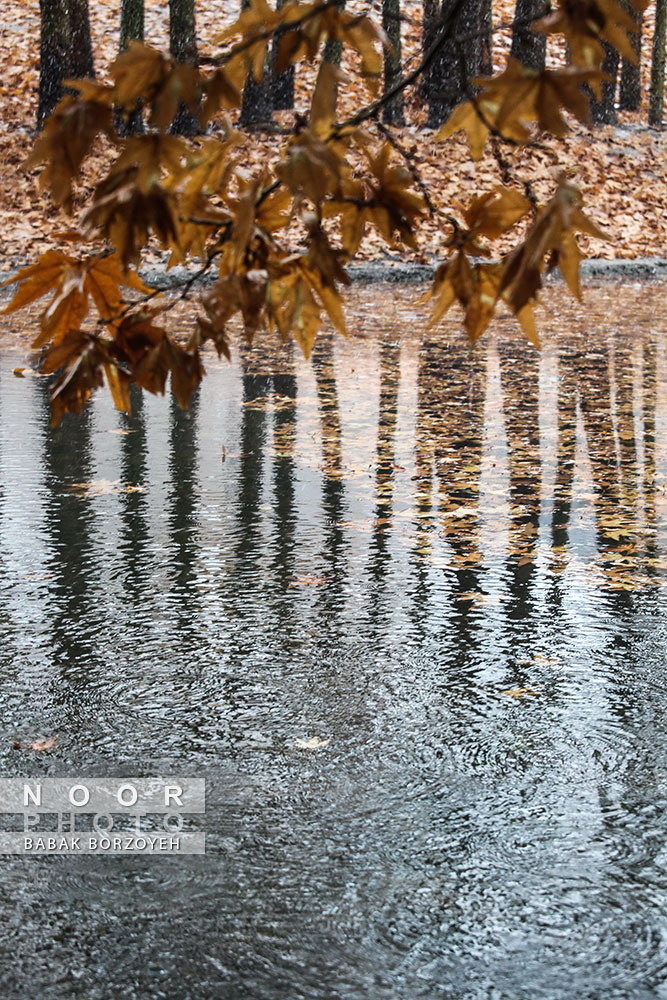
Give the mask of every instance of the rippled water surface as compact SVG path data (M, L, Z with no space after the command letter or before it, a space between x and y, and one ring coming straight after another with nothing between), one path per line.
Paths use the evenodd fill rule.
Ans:
M209 376L187 414L168 399L136 398L133 417L119 416L101 394L84 417L49 429L46 380L11 374L21 357L7 347L0 357L0 685L2 774L188 774L207 778L207 855L197 858L5 858L1 866L3 997L220 998L224 1000L440 1000L667 997L667 656L667 440L665 287L589 289L585 309L571 307L557 288L548 291L540 354L505 321L471 351L455 323L428 332L414 289L355 289L349 308L355 335L348 341L322 336L309 362L292 352L238 351L234 366L208 359ZM54 737L51 752L15 750L12 743Z

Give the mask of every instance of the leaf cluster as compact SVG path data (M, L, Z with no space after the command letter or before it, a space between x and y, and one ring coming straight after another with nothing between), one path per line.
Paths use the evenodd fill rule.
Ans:
M230 357L230 322L239 318L249 341L261 330L275 330L284 341L293 336L308 355L324 315L345 335L342 289L348 282L344 265L354 256L369 226L375 228L388 247L419 248L419 220L433 207L408 155L372 128L382 97L346 121L337 121L337 92L351 81L339 68L322 60L307 119L298 119L275 167L252 174L245 167L246 137L234 129L227 113L239 107L247 74L262 77L271 40L276 40L278 72L300 60L317 60L327 40L337 40L357 53L358 73L374 96L378 91L386 36L370 17L341 11L335 2L288 2L278 11L263 0L254 0L218 38L221 53L208 73L177 62L136 41L111 65L110 82L68 81L75 94L62 99L38 138L25 166L42 165L40 185L66 214L73 213L74 191L84 164L103 136L115 154L69 235L70 241L98 245L89 253L50 251L17 275L18 290L6 310L13 311L48 296L34 343L43 372L58 373L51 395L54 423L67 411L80 412L93 391L106 381L118 409L128 410L132 381L151 392L164 392L168 380L183 407L205 373L201 353L206 344ZM603 235L583 213L581 194L563 177L549 202L540 207L526 185L523 194L502 169L503 183L471 200L460 218L443 218L443 241L450 252L437 271L432 291L436 323L456 301L463 307L465 331L473 342L483 333L501 301L514 313L530 341L538 343L533 308L545 271L559 266L573 294L580 296L576 232ZM479 157L489 139L515 146L533 142L540 131L564 136L569 115L588 122L588 96L582 85L599 90L604 41L633 58L627 35L635 23L614 0L566 0L534 28L565 35L571 54L571 65L538 73L511 59L502 74L473 81L478 93L457 109L437 137L440 142L464 128L474 156ZM180 293L187 296L197 275L216 268L216 282L202 296L189 340L178 344L166 324L173 303L145 286L135 270L149 244L167 251L170 265L198 260L200 267ZM183 103L200 120L203 132L215 115L222 115L222 129L189 142L169 132L171 123ZM143 134L122 138L113 127L119 116L135 114L141 106L148 126ZM493 262L490 243L520 226L524 235L502 260Z

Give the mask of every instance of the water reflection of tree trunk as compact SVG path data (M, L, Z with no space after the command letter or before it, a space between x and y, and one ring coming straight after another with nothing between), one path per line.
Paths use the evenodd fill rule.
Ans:
M197 457L197 422L199 406L199 393L193 396L188 410L181 410L172 395L170 407L169 468L171 477L168 520L173 576L172 593L176 617L183 627L194 634L197 629L195 609L195 569L198 552L198 528L196 510L198 498Z
M556 483L552 527L553 545L558 548L567 544L571 523L576 442L576 407L579 402L593 482L593 505L596 521L597 548L602 567L612 584L619 583L619 573L636 571L641 538L645 536L647 548L654 545L655 487L656 354L654 345L648 342L644 345L640 377L636 379L632 342L618 338L612 353L605 344L595 350L583 345L561 346L559 354L558 433ZM644 426L644 467L640 470L635 432L634 388L641 399L641 414ZM644 503L640 502L643 487Z
M344 542L342 520L345 508L345 489L343 481L342 452L342 435L334 364L333 339L332 334L323 334L317 338L312 354L312 364L316 380L321 429L323 457L322 504L327 526L326 544L326 555L332 579L338 580L340 569L339 563Z
M452 565L456 578L456 605L461 612L469 609L473 593L479 592L479 503L486 379L486 360L483 346L472 347L457 331L454 335L443 334L442 339L429 339L423 343L420 354L416 442L418 483L417 502L424 509L426 494L433 471L438 482L438 505L442 532L452 551Z
M511 618L524 618L531 613L530 585L534 577L541 503L541 463L539 421L539 357L537 351L512 332L511 336L501 339L498 345L501 381L501 392L508 444L510 525L509 530L509 584L512 602L509 612Z
M243 406L241 432L241 450L239 474L239 491L237 503L238 534L235 551L239 577L246 586L257 583L255 568L261 557L261 551L259 543L262 493L262 474L266 436L266 413L264 405L256 406L252 404L267 398L271 387L271 375L264 371L256 372L252 352L244 350L241 357L243 393Z
M105 622L101 618L103 605L98 603L95 596L99 570L99 557L93 542L94 515L90 499L84 490L73 492L72 484L90 482L94 470L91 443L92 415L89 407L79 416L66 415L57 428L50 427L49 388L45 381L39 383L45 432L44 465L48 494L45 500L45 529L49 535L50 560L47 565L53 575L48 587L52 598L46 606L53 609L48 630L53 661L60 669L62 677L72 679L72 687L59 685L56 700L61 703L66 700L73 720L83 710L90 710L89 702L80 698L79 682L95 666L105 667L100 661L100 632Z
M274 440L274 466L273 477L275 536L274 568L281 590L285 591L294 575L294 537L296 516L295 511L295 462L297 382L293 358L293 346L291 342L281 351L282 370L274 371L273 382L278 404L274 416L273 436ZM281 610L287 615L287 606Z
M368 618L374 633L379 634L381 624L394 609L394 601L385 599L384 583L391 557L388 547L393 514L392 510L395 475L395 440L400 373L400 343L390 335L385 335L379 347L380 386L376 454L375 487L375 514L369 554L368 575L376 587L371 586L370 608Z
M387 336L380 345L380 388L376 456L375 495L375 515L373 528L372 547L373 558L371 568L372 575L379 582L385 574L388 555L387 542L392 520L393 497L395 476L395 440L400 373L400 343Z
M148 585L147 568L147 557L150 547L149 513L147 496L138 489L121 494L122 541L120 551L124 564L124 590L137 606L146 601L146 589ZM144 402L142 391L133 385L131 389L132 416L120 415L121 429L130 432L121 437L121 481L131 487L144 485L147 478L147 447Z

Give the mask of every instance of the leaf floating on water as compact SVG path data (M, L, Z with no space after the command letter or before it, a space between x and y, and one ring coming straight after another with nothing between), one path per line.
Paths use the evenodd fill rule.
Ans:
M298 577L288 585L290 588L302 586L322 586L330 582L331 578L313 575L303 575Z
M40 751L45 751L51 749L55 746L57 738L56 736L48 738L38 738L29 744L29 749Z
M530 697L537 697L540 692L536 689L524 687L519 687L515 688L509 689L500 692L504 695L518 700Z
M325 748L330 742L330 738L325 739L321 739L316 736L306 740L296 738L295 745L302 749L307 749L309 750Z
M140 484L122 484L120 480L111 481L103 479L86 482L69 484L69 489L76 495L82 498L105 495L123 493L142 493L146 492L146 488Z
M47 738L38 738L27 744L22 744L20 741L14 740L12 745L14 750L27 749L43 752L52 749L55 745L58 738L54 736Z
M546 666L552 666L557 665L561 662L558 657L549 657L541 653L537 653L531 658L521 659L520 664L525 665L542 664Z

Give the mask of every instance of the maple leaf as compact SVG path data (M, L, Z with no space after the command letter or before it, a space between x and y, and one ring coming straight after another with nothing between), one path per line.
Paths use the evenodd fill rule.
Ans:
M83 262L83 287L84 293L91 296L102 319L109 320L118 315L123 299L120 289L126 287L145 294L150 293L151 289L144 283L136 272L124 267L119 257L114 254L103 254L92 257Z
M237 79L227 67L220 67L211 76L202 79L203 101L200 116L202 127L206 126L215 113L223 109L237 109L241 103L241 89L243 78L243 72L237 74Z
M185 103L193 113L197 113L201 92L201 83L198 69L190 65L174 63L157 50L139 41L132 40L125 51L120 54L111 67L110 72L114 82L113 97L116 104L129 111L134 111L139 100L143 99L151 105L150 124L160 130L166 130L173 120L181 102Z
M441 141L461 130L465 131L472 157L477 161L481 158L492 127L495 128L495 121L502 103L499 98L482 93L473 100L459 105L454 110L451 116L435 135L435 142ZM511 120L506 122L502 136L521 145L526 144L531 136L525 124L515 115Z
M582 197L578 188L561 178L558 188L551 200L538 215L525 240L505 257L498 294L502 295L516 315L535 297L542 284L542 273L547 255L551 255L549 269L558 266L572 294L580 300L581 294L579 279L579 262L582 257L576 242L575 232L583 232L601 239L609 238L581 211Z
M429 325L434 326L457 300L463 308L465 330L472 343L476 342L487 327L494 313L497 299L497 291L503 267L497 263L473 263L461 250L437 268L432 289L426 294L425 299L436 298L436 304Z
M24 162L23 167L29 168L42 163L46 165L39 178L40 190L48 189L54 201L68 213L72 212L72 185L80 173L82 163L91 150L99 133L103 133L113 140L115 136L112 120L111 89L91 83L84 92L89 95L89 99L79 99L69 96L63 98L49 117L33 149Z
M474 242L480 235L493 239L502 235L510 229L531 210L531 203L526 197L514 189L497 186L490 191L474 199L465 211L464 217L469 230L470 237Z
M413 179L409 171L403 167L390 164L391 147L385 142L377 154L367 154L369 165L374 178L371 187L368 218L378 229L388 244L394 245L394 233L398 233L400 238L414 250L417 246L414 233L414 222L426 212L423 196L411 189Z
M143 191L148 192L154 183L160 182L166 172L179 176L190 153L189 148L182 138L157 132L129 137L125 142L123 150L110 169L109 177L122 173L129 168L136 168L133 173L137 186Z
M164 248L179 247L179 231L173 196L159 184L154 182L147 191L141 189L136 182L137 168L131 167L113 174L100 183L95 190L92 203L81 217L82 230L87 236L101 235L108 239L116 249L125 269L131 261L139 260L140 250L147 244L151 230Z
M506 139L520 145L527 144L531 136L526 124L535 121L542 130L561 137L569 130L560 108L567 110L585 124L590 120L590 100L582 89L582 84L588 84L597 93L606 75L597 69L569 66L556 70L534 70L509 56L505 70L491 78L481 77L472 81L481 88L481 93L472 100L456 108L450 118L436 135L436 142L444 139L461 129L465 130L473 158L480 159L488 138L492 131Z
M18 283L18 288L10 302L1 312L10 313L22 308L59 287L62 281L64 271L68 268L76 265L76 259L57 250L50 250L40 256L35 263L19 270L15 277L6 280L0 286L3 287L10 283L14 282Z
M123 268L119 259L113 255L95 255L82 261L58 251L47 251L35 264L21 270L15 278L19 286L13 298L3 311L12 312L52 292L53 297L41 316L41 330L31 346L38 348L51 341L58 343L72 330L78 329L89 310L89 296L92 298L101 317L108 320L118 313L122 304L121 285L143 292L150 291L136 273Z
M320 204L327 196L336 194L339 190L342 177L346 171L345 165L337 150L310 130L306 129L293 139L288 148L286 157L276 166L276 173L298 198L305 196L314 204Z
M630 14L615 0L559 0L557 8L535 23L532 29L547 34L559 33L564 35L568 45L570 61L573 65L588 69L600 67L604 59L603 41L609 42L624 58L636 64L637 55L627 33L636 31L636 26ZM635 4L635 9L640 10L647 5L642 2Z
M237 20L216 36L215 41L219 44L240 34L241 40L236 51L232 48L232 56L228 61L228 66L232 67L235 59L240 61L245 70L252 68L256 82L261 80L266 59L268 40L267 34L277 28L285 15L280 11L273 10L265 0L250 0L249 4L241 13ZM252 38L257 38L256 42L252 44Z
M354 49L360 55L360 74L372 94L377 94L383 70L383 47L391 47L388 37L384 30L380 28L366 15L353 15L342 11L341 20L340 37L344 44Z
M75 357L53 387L50 394L51 412L51 426L57 426L65 412L78 414L82 412L93 391L104 384L104 364L106 360L106 353L97 340L88 337L86 345Z
M314 134L321 138L328 136L335 118L338 89L339 84L350 81L348 77L336 64L324 60L320 67L312 98L310 114L310 127Z
M114 100L116 104L133 110L140 98L152 99L153 95L163 87L170 74L171 62L160 51L137 40L130 40L127 49L120 54L110 68L110 74L114 82Z

